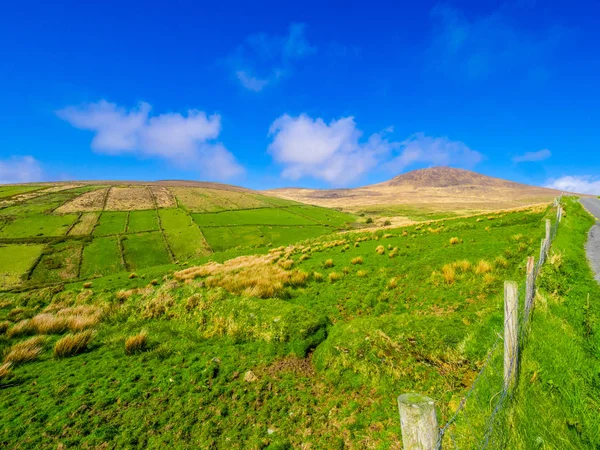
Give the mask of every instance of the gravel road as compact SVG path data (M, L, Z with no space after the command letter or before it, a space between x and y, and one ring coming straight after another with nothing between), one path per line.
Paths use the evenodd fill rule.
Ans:
M586 245L586 250L588 258L594 271L596 280L600 283L600 222L597 222L591 229L588 236L588 241ZM600 221L600 199L594 198L582 198L580 201L589 212L596 217L597 221Z

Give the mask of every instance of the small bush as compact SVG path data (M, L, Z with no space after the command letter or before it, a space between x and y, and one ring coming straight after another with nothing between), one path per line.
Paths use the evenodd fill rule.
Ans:
M318 282L324 281L323 280L324 278L322 274L318 272L314 272L313 275L314 280Z
M362 264L363 262L363 258L359 256L360 257L356 257L351 260L351 264L355 265L358 264Z
M384 221L384 226L389 226L391 225L391 221L389 219Z
M366 220L366 223L369 224L373 223L373 219L370 217L369 216Z
M152 280L151 280L150 284L155 286L159 284L159 280L158 279L154 279Z
M329 282L333 283L334 282L338 281L341 277L338 273L335 272L331 272L328 276Z
M18 343L13 345L7 354L4 360L5 363L19 364L35 360L43 350L43 345L45 340L42 336L37 336Z
M62 358L76 355L85 351L95 335L95 331L90 330L89 330L67 335L56 342L54 349L54 355L58 358Z
M145 351L147 347L148 337L146 332L142 330L142 332L136 335L128 337L125 343L125 350L126 354L131 355L135 353L141 352Z
M383 245L379 245L378 247L377 245L376 252L381 255L385 253L385 249Z
M359 242L355 242L354 247L356 248L360 247L360 246Z
M324 268L330 268L334 266L334 263L332 259L329 259L325 261L323 265Z
M460 241L458 237L452 237L449 242L450 242L450 245L456 245L460 243Z
M484 260L480 260L477 264L474 269L475 273L479 275L491 272L492 271L492 267L490 263Z

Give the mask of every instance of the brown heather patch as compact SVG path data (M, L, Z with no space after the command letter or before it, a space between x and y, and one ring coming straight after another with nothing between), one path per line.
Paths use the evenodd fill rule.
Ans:
M386 239L394 237L394 235L392 234L387 233L383 235L383 239Z
M125 343L125 350L126 354L131 355L146 350L148 341L148 337L146 331L142 331L142 332L136 335L128 337Z
M493 283L497 280L496 276L490 273L486 273L483 277L483 282L485 285L489 285Z
M82 215L79 220L68 233L69 236L76 235L89 235L92 231L99 217L99 213L93 212L87 212Z
M380 245L376 247L376 252L381 255L385 253L385 249L383 245Z
M6 363L20 364L23 363L33 361L37 358L42 351L45 338L41 336L36 336L13 345L5 356L4 361Z
M402 232L402 236L406 237L407 235L408 237L408 232L405 230Z
M306 260L310 258L311 257L307 254L302 254L299 259L300 262Z
M93 283L91 282L85 282L83 285L84 288L88 289L92 287Z
M91 330L84 331L73 334L68 334L55 343L54 352L55 357L60 358L76 355L85 351L95 335L95 332Z
M104 199L108 188L103 188L84 193L81 195L65 203L58 208L57 208L56 212L62 214L76 212L86 212L101 211L103 208ZM74 234L88 234L86 233L71 233Z
M0 381L7 378L11 375L11 371L12 363L8 362L1 365L0 366Z
M474 272L479 275L484 274L485 274L492 271L492 267L490 263L484 260L480 260L474 268Z
M291 259L286 259L284 260L280 260L277 264L285 270L287 270L291 269L294 263L295 262Z
M171 192L167 187L163 186L151 185L149 187L156 201L157 208L169 208L177 206L175 198Z
M121 211L141 210L154 209L155 205L149 190L143 186L138 186L136 187L112 187L109 192L106 204L106 210Z
M276 252L268 255L243 256L227 261L222 264L211 262L202 266L194 267L175 273L175 279L184 280L197 277L206 277L205 284L209 287L221 287L232 293L261 298L270 298L281 294L285 286L302 286L308 277L306 273L297 269L287 270L273 263L279 258L280 253Z

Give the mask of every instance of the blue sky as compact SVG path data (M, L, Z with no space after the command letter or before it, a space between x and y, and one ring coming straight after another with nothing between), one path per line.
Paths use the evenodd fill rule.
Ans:
M384 180L413 169L438 165L460 167L522 182L600 192L600 126L600 60L597 56L600 32L595 21L600 8L595 2L478 1L422 2L229 2L64 2L52 2L14 2L4 5L0 20L0 70L2 119L0 123L0 182L73 179L189 179L222 181L254 188L355 186Z

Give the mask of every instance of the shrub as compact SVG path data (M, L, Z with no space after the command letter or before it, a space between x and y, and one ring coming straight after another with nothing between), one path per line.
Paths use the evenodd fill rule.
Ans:
M0 381L7 378L11 375L11 371L12 363L8 362L1 365L0 366Z
M338 281L341 277L338 273L335 272L331 272L328 276L329 282L333 283L334 282Z
M452 237L449 242L450 242L450 245L455 245L460 243L460 241L458 237Z
M31 323L31 319L24 319L13 326L9 329L7 334L10 338L18 336L30 335L35 333L35 329Z
M45 340L44 337L37 336L18 343L13 345L7 354L4 360L5 363L9 363L18 364L32 361L36 359L43 350L43 345Z
M377 245L376 252L381 255L385 253L385 249L383 245L379 245L378 247Z
M125 343L125 350L126 354L130 355L136 353L144 351L147 347L148 337L146 332L142 330L142 332L136 335L128 337Z
M363 258L359 256L357 257L356 257L351 260L351 264L355 265L358 264L362 264L363 262Z
M479 275L487 273L492 271L492 267L490 263L484 260L480 260L477 264L474 269L475 273Z
M359 277L366 277L367 275L367 271L363 270L358 270L356 274Z
M456 276L454 266L451 264L447 264L442 267L442 274L446 283L448 284L452 284L455 282L455 278Z
M369 216L366 220L366 223L369 224L373 223L373 219L370 217Z
M324 268L330 268L334 266L334 263L332 259L329 259L325 261L323 265Z
M389 226L391 225L391 221L389 219L384 221L384 226Z
M154 279L152 280L151 280L150 284L155 286L159 284L159 280L158 279Z
M322 274L318 272L314 272L313 275L314 280L318 282L324 281L323 280L324 278Z
M54 349L54 355L58 358L62 358L76 355L85 351L95 335L95 331L90 330L89 330L67 335L56 342Z

